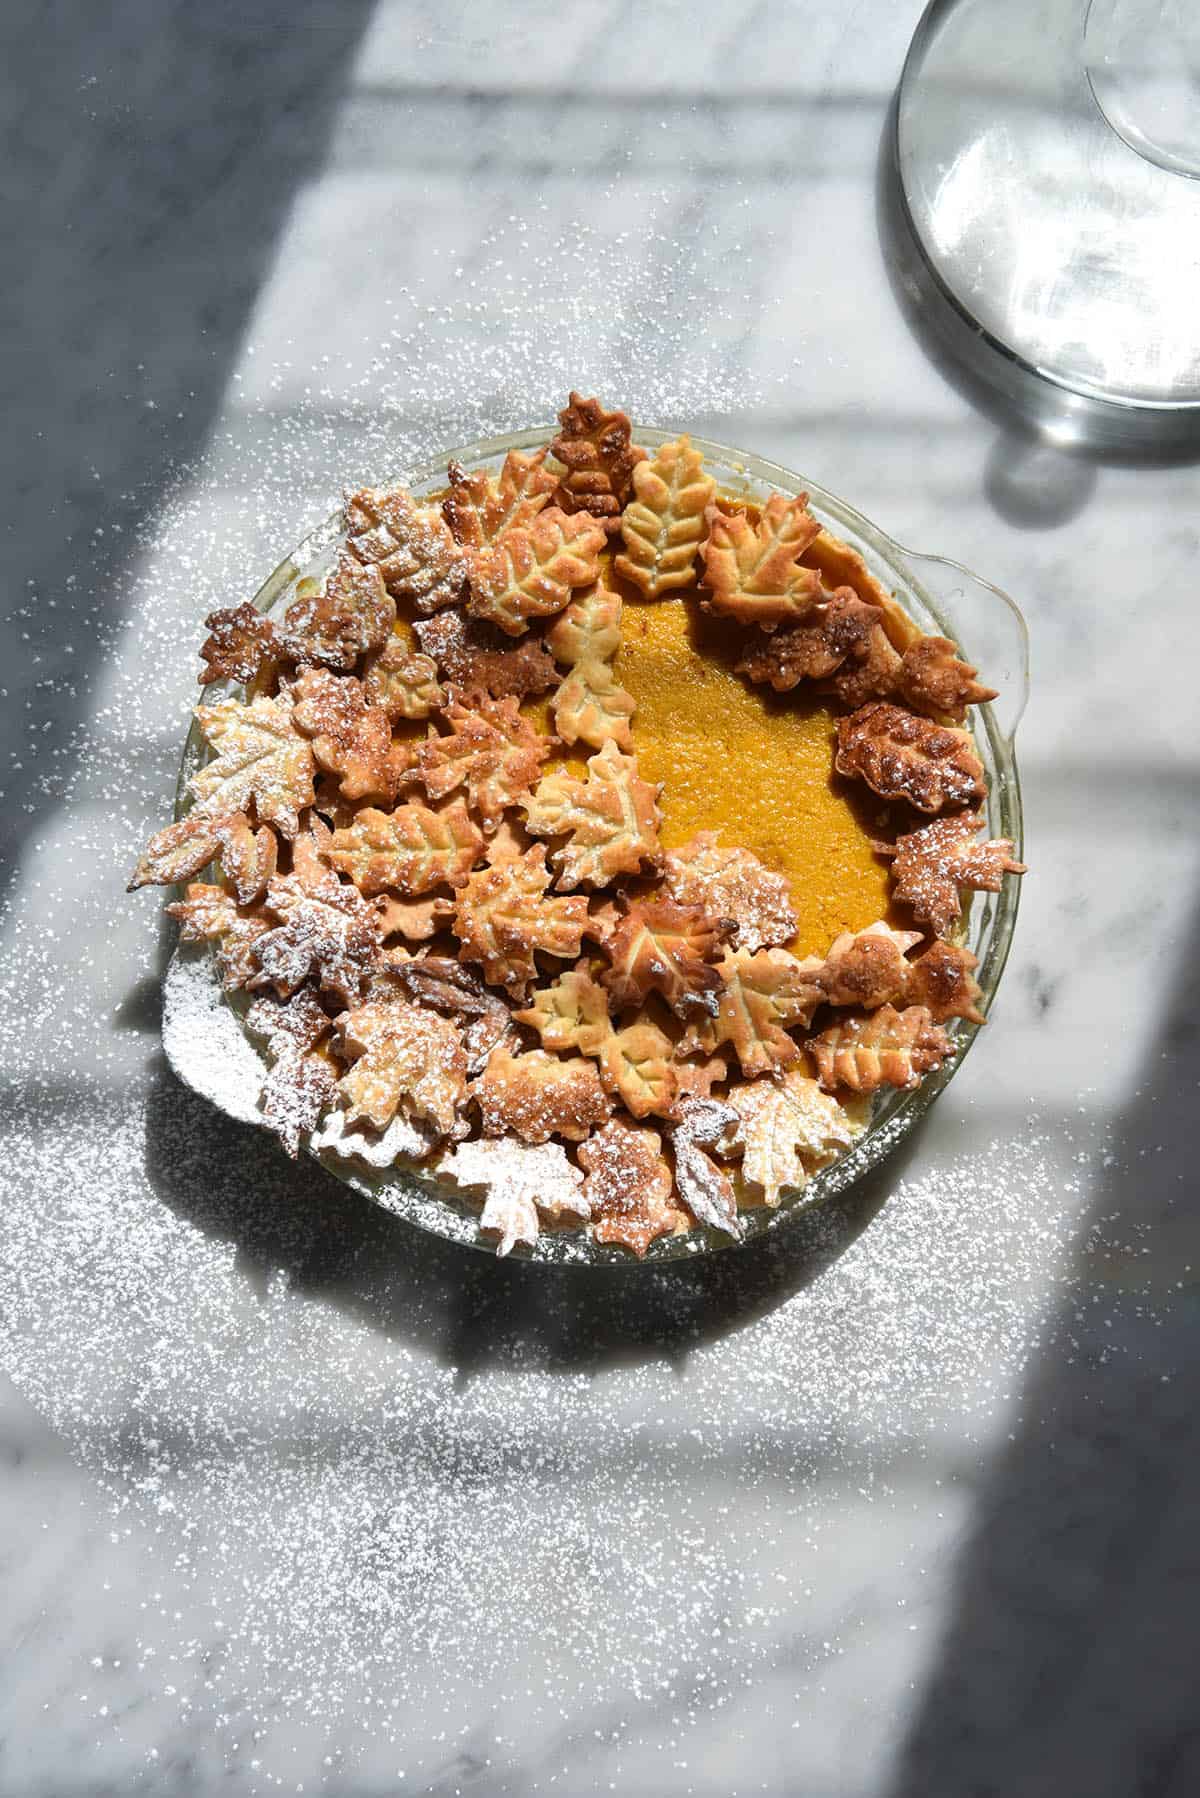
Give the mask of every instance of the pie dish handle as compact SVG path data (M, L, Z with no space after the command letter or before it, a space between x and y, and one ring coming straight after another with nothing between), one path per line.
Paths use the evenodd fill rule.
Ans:
M958 642L967 658L980 669L980 678L998 691L990 709L1000 733L1010 752L1029 697L1029 634L1026 620L1014 600L1003 590L950 559L903 549L902 553L935 618L944 625L944 634Z

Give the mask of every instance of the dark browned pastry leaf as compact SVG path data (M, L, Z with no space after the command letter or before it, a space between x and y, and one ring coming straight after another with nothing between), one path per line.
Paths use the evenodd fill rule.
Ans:
M593 1238L600 1243L615 1243L632 1251L640 1260L655 1239L690 1228L690 1219L673 1202L673 1180L670 1166L662 1153L661 1137L656 1131L614 1118L593 1134L578 1150L578 1159L586 1174L583 1191L591 1209Z
M977 669L960 658L953 642L942 636L920 637L905 651L894 688L906 704L919 711L952 718L959 723L965 718L967 705L985 703L997 697L997 691L980 684L976 679Z
M587 512L611 532L619 529L621 513L630 496L633 469L646 455L646 451L632 444L630 419L623 411L606 411L596 397L586 399L572 390L567 407L559 414L560 431L551 444L551 452L566 471L555 495L556 502L566 513Z
M908 1003L924 1006L937 1024L957 1015L979 1025L985 1021L980 1005L982 992L973 974L979 959L964 947L937 940L910 964L906 999Z
M682 1019L703 1014L715 1016L724 981L712 962L735 928L730 919L710 920L700 906L681 906L668 898L632 904L604 945L613 965L601 976L615 1011L639 1005L653 992L658 992Z
M427 620L416 620L413 627L422 650L436 662L444 676L465 694L482 691L498 698L510 696L520 698L546 691L557 683L560 674L541 637L530 633L516 641L497 627L468 617L456 607Z
M272 623L248 601L235 607L216 610L206 618L205 625L210 634L199 651L206 668L197 677L202 686L225 678L246 684L254 681L265 666L277 659L281 653L281 646Z
M943 726L886 701L873 701L839 722L835 765L839 773L862 779L885 800L906 800L922 812L935 813L949 807L974 807L986 796L984 770L968 731Z
M1012 858L1013 843L1006 838L980 842L976 838L983 825L982 817L969 811L934 821L916 831L900 836L893 845L875 843L876 852L891 858L895 900L911 908L916 922L929 928L936 937L948 937L959 918L961 889L999 891L1006 873L1020 875L1026 871L1025 865Z

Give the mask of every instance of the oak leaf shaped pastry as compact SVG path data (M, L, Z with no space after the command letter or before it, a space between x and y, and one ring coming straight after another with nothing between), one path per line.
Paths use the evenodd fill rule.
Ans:
M479 1222L480 1233L497 1238L497 1256L506 1256L519 1243L532 1247L539 1238L539 1212L556 1222L566 1218L578 1222L587 1220L589 1209L582 1192L583 1178L560 1144L529 1145L502 1139L465 1142L434 1164L433 1172L440 1178L451 1178L461 1189L486 1193Z
M587 917L587 901L582 897L548 897L546 891L550 877L540 843L523 854L474 871L460 891L456 902L454 927L459 940L459 959L481 964L485 979L522 997L537 971L535 951L573 962L579 956Z
M443 704L445 695L438 679L437 665L430 656L409 651L398 636L392 635L382 649L367 660L362 677L363 690L368 703L384 712L391 723L426 718Z
M720 1230L738 1240L744 1234L744 1224L738 1214L735 1194L728 1175L716 1165L708 1151L717 1151L738 1126L738 1114L729 1106L711 1098L687 1097L680 1106L680 1119L668 1131L674 1153L676 1186L681 1198L698 1222Z
M437 507L420 505L406 489L396 486L383 489L362 489L347 497L345 515L349 549L358 561L377 572L389 594L410 603L416 611L424 616L461 601L469 578L467 558Z
M399 1111L429 1123L443 1137L453 1134L466 1088L466 1058L457 1028L448 1019L409 1002L396 991L381 990L337 1018L338 1050L343 1059L354 1062L338 1084L338 1098L352 1124L363 1120L376 1130L384 1130Z
M912 1005L898 1011L893 1005L885 1005L865 1016L841 1019L805 1043L816 1066L820 1084L827 1089L845 1088L855 1092L872 1092L885 1085L901 1088L915 1086L923 1075L941 1065L954 1051L952 1042L923 1005Z
M724 982L716 1015L693 1024L681 1047L686 1051L696 1047L709 1052L728 1042L736 1052L744 1076L752 1077L786 1067L799 1059L800 1049L788 1030L807 1026L825 995L819 979L820 963L803 962L783 949L765 949L753 952L739 949L726 952L717 967Z
M457 542L467 548L476 550L494 542L511 528L525 526L548 505L558 479L544 467L547 451L543 449L530 455L515 449L508 451L498 477L494 479L485 468L468 472L460 462L451 462L448 471L450 490L442 504L442 513Z
M248 601L234 607L215 610L204 621L209 634L201 648L200 655L205 666L197 678L204 687L222 678L248 684L282 654L282 646L270 621Z
M365 567L352 555L342 550L333 569L322 582L307 580L298 584L296 597L286 610L279 636L282 649L291 660L303 664L321 664L340 671L351 671L361 656L383 649L395 623L395 605L376 567Z
M716 1014L724 980L712 963L734 928L729 919L711 920L699 906L683 906L666 898L632 904L604 946L612 964L601 977L615 1012L642 1004L651 992L658 992L681 1018Z
M923 636L905 650L896 681L896 690L906 704L919 711L950 717L959 723L965 718L967 705L987 703L997 697L997 691L978 683L976 668L961 658L954 643L943 636Z
M430 619L414 621L414 631L423 651L434 660L445 677L465 694L483 691L495 697L522 697L543 692L558 683L559 675L553 659L541 639L530 633L516 641L496 627L468 617L457 607Z
M217 967L226 990L242 990L249 986L259 971L254 952L256 944L271 928L271 921L259 911L248 914L239 910L231 893L223 887L202 883L191 883L186 887L184 899L166 906L167 913L179 923L181 940L192 943L205 942L216 944Z
M770 627L804 618L822 593L819 573L799 562L820 528L807 509L807 494L790 499L775 493L766 502L756 524L743 512L725 513L717 505L707 508L708 536L702 550L704 565L702 602L708 610L735 618L742 623Z
M969 811L934 821L913 832L899 836L894 844L875 843L876 852L891 859L895 900L910 908L917 923L928 927L936 937L947 937L958 921L961 909L961 890L1000 891L1006 873L1020 875L1026 871L1025 865L1013 859L1011 839L977 840L984 823L982 816Z
M665 593L695 584L697 554L706 530L706 513L717 485L704 471L702 454L692 448L687 434L660 447L652 458L639 461L632 470L633 495L620 517L624 550L613 562L616 572L641 589L646 598L657 599Z
M538 837L568 836L569 841L550 856L558 872L556 886L567 892L585 884L602 888L621 873L636 873L657 860L660 850L658 831L661 817L657 803L660 788L640 778L636 758L621 752L612 740L588 760L583 781L563 768L543 777L536 790L521 801L528 831Z
M936 813L948 807L974 807L986 797L984 771L968 731L943 726L886 701L873 701L838 722L835 767L842 774L862 779L885 800L906 800L923 813Z
M559 414L560 431L551 443L551 452L566 471L557 489L556 502L566 513L585 513L600 521L606 531L616 531L630 492L633 470L645 457L646 451L632 444L630 419L623 411L606 411L596 397L586 399L572 390L567 407Z
M894 931L881 920L859 931L842 933L834 940L822 963L817 963L814 977L828 1003L838 1007L854 1005L868 1010L906 997L913 967L906 959L907 952L922 940L920 933Z
M538 1050L514 1054L502 1045L492 1052L480 1076L469 1086L469 1095L479 1105L485 1136L514 1135L526 1143L544 1143L554 1136L578 1142L609 1117L613 1106L601 1084L595 1062L579 1056L565 1060Z
M194 810L183 819L161 830L151 839L137 865L126 890L131 892L147 884L176 884L189 880L216 859L239 904L250 904L263 893L277 866L278 841L270 827L255 828L242 812L214 818Z
M725 1101L737 1115L738 1123L728 1148L742 1153L742 1171L745 1181L761 1189L764 1204L772 1209L779 1205L783 1190L803 1188L811 1173L835 1160L839 1151L851 1144L859 1132L840 1105L812 1079L794 1068L778 1079L766 1078L733 1085Z
M908 1003L924 1006L935 1022L940 1023L955 1016L980 1025L985 1021L981 1006L982 992L973 975L979 959L965 947L938 940L933 943L909 965L909 978L905 994Z
M328 1062L310 1052L331 1030L331 1021L313 992L306 987L285 1001L261 994L250 1007L244 1020L251 1033L266 1039L266 1051L273 1065L263 1085L259 1103L266 1123L278 1137L286 1153L294 1160L298 1154L301 1135L314 1129L334 1097L336 1078Z
M548 632L546 642L556 658L570 669L553 696L552 705L557 733L567 745L581 740L596 748L611 740L628 752L632 747L630 720L636 708L632 696L619 684L612 663L621 642L621 597L598 584L574 599Z
M254 951L260 970L251 983L256 989L271 985L279 996L286 998L311 979L343 1005L352 1005L358 998L379 950L378 922L374 910L354 887L343 884L330 872L320 888L305 885L293 875L275 877L268 888L266 907L280 922L255 942Z
M468 610L473 617L492 623L512 637L528 631L530 620L559 612L567 605L574 590L595 583L599 574L599 553L605 543L604 531L586 515L569 516L556 506L539 513L528 525L510 527L496 542L471 553Z
M655 1239L688 1228L689 1219L673 1202L674 1183L671 1169L663 1154L661 1138L655 1130L612 1119L592 1135L578 1149L578 1159L586 1174L583 1190L592 1218L592 1236L596 1242L618 1244L642 1259Z
M768 868L747 849L721 847L714 832L700 832L685 845L668 853L664 862L664 880L670 895L681 905L698 905L710 918L733 920L733 942L740 949L753 950L792 941L798 927L786 878Z
M481 693L466 699L453 689L443 713L450 728L446 736L432 730L416 751L416 770L431 799L443 799L462 786L471 807L478 813L485 830L492 831L499 826L504 812L536 779L550 749L550 740L538 732L521 716L516 699L494 700Z
M372 807L358 811L350 825L335 832L326 855L331 866L348 877L363 894L374 895L392 891L407 898L417 897L440 885L461 886L483 853L484 839L461 801L436 810L416 802L408 802L389 814Z
M313 803L314 758L309 744L297 729L289 694L272 697L257 695L247 704L232 698L196 708L196 719L206 740L216 751L216 758L200 769L189 784L195 814L213 819L248 813L252 805L259 824L271 825L289 840L298 833L300 811Z
M311 741L312 753L319 767L338 778L341 797L352 802L374 799L392 803L412 768L413 755L408 743L393 741L391 722L385 709L369 703L362 682L351 676L337 676L322 668L304 671L293 686L295 724Z

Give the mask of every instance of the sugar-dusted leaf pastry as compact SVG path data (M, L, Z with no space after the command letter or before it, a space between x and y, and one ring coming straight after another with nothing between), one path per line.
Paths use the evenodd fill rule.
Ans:
M410 941L420 942L427 941L446 925L453 916L454 902L449 896L430 894L417 899L401 899L388 894L377 897L375 903L381 938L386 941L389 937L401 936Z
M578 1142L610 1116L613 1104L604 1090L594 1061L577 1056L565 1060L539 1049L515 1055L502 1045L493 1051L478 1078L469 1086L469 1096L478 1104L486 1136L516 1135L523 1143L544 1143L554 1136Z
M337 1094L351 1124L363 1120L377 1130L384 1130L398 1111L430 1124L444 1137L453 1134L466 1087L466 1058L457 1028L449 1019L411 1003L395 988L381 990L337 1018L338 1053L353 1064L338 1083Z
M331 1154L340 1160L355 1162L373 1171L385 1170L400 1162L419 1163L430 1155L441 1139L438 1132L427 1122L418 1121L399 1111L382 1131L376 1131L363 1119L351 1124L344 1110L334 1107L310 1136L308 1146L315 1154Z
M720 1230L737 1239L744 1234L744 1224L739 1216L733 1187L727 1175L716 1165L708 1151L716 1151L738 1126L738 1114L729 1106L711 1098L688 1097L680 1106L680 1119L667 1130L675 1157L675 1177L677 1192L698 1222Z
M278 842L270 827L254 828L242 812L214 819L194 810L181 820L156 833L139 860L127 889L131 892L147 884L178 884L190 879L216 859L240 904L249 904L262 894L277 865Z
M586 515L569 516L556 506L539 513L528 525L514 526L493 543L471 554L468 611L474 617L494 624L512 637L528 631L530 620L558 613L567 605L574 590L592 585L599 576L599 552L605 545L603 529Z
M429 655L410 652L398 635L393 634L378 653L368 658L363 670L362 683L365 696L369 704L382 710L393 724L403 720L425 719L443 704L445 695L439 682L436 663Z
M960 723L964 719L967 705L985 703L997 697L997 691L977 682L977 669L961 658L954 643L943 636L922 636L905 651L895 687L904 703L919 711L952 718Z
M766 501L757 524L742 512L728 513L713 505L707 510L708 536L702 550L704 562L702 603L711 611L736 618L740 623L769 627L805 618L821 595L820 575L799 560L820 529L807 509L807 494L790 499L776 493Z
M801 961L785 949L771 948L753 952L740 949L726 952L717 966L724 982L715 1017L695 1022L684 1041L684 1048L697 1047L709 1053L727 1042L735 1050L744 1075L751 1077L786 1067L798 1060L801 1048L789 1034L791 1028L806 1027L825 996L818 977L820 964Z
M521 801L528 831L538 837L568 836L568 843L552 852L551 859L558 872L556 887L567 892L585 884L601 888L619 875L636 873L658 860L660 814L657 803L659 788L641 779L635 757L624 754L611 741L589 759L583 781L563 768L545 776L534 792Z
M289 1157L297 1158L301 1136L313 1129L334 1098L335 1074L327 1061L310 1053L331 1030L331 1022L312 989L304 988L285 1001L261 994L249 1008L244 1022L251 1033L265 1039L266 1051L273 1064L260 1094L260 1107L267 1125L275 1132Z
M1005 838L978 842L984 819L973 812L966 811L935 821L900 837L893 844L875 843L878 854L891 858L895 900L911 909L915 921L940 937L948 936L960 917L960 890L1000 891L1005 874L1023 875L1027 868L1012 857L1013 842Z
M534 990L527 1008L514 1014L518 1021L536 1030L547 1049L562 1051L577 1049L588 1055L597 1055L612 1030L607 998L603 988L583 968L565 970L552 984Z
M964 947L937 940L909 965L909 978L905 995L907 1003L924 1006L935 1022L940 1023L956 1015L979 1025L985 1021L981 1006L982 992L972 973L978 965L978 958Z
M699 832L689 843L668 853L664 862L664 880L668 891L679 904L699 906L712 920L731 919L735 928L732 940L739 949L752 950L790 942L798 929L787 879L768 868L747 849L721 847L714 832Z
M640 1018L618 1030L611 1027L599 1046L599 1060L601 1077L607 1089L619 1098L634 1117L640 1119L653 1115L666 1118L676 1115L680 1092L675 1046L662 1030L649 1019Z
M498 477L494 478L485 468L469 472L459 462L451 462L448 471L450 490L442 504L442 513L457 542L472 550L492 543L510 528L525 526L548 505L557 483L557 476L545 469L546 449L528 454L515 449L508 451Z
M275 877L268 888L266 907L280 922L253 944L260 972L251 983L256 988L272 986L280 997L287 997L311 979L345 1006L355 1003L379 950L378 920L372 907L353 886L343 885L332 872L319 891L305 886L293 875Z
M697 554L706 530L705 514L715 492L716 482L703 471L703 459L686 434L660 447L651 459L640 460L632 470L633 496L623 510L620 526L625 550L614 559L615 571L641 589L651 599L695 583Z
M326 857L331 866L348 877L363 894L376 895L390 890L409 899L427 893L439 885L461 886L483 853L484 839L460 799L438 810L412 800L389 812L367 807L356 812L352 825L334 832Z
M835 1099L824 1092L816 1081L794 1068L777 1078L766 1077L733 1085L725 1101L737 1115L737 1126L726 1145L732 1153L741 1152L743 1178L761 1190L763 1204L774 1209L779 1205L783 1190L802 1188L811 1174L829 1163L861 1133Z
M478 976L460 962L441 956L427 956L395 966L394 975L402 989L417 1003L454 1018L461 1026L468 1074L478 1074L486 1064L490 1055L502 1045L512 1048L519 1046L512 1013L504 999L486 988Z
M416 770L431 799L441 800L461 787L486 832L496 829L505 811L535 782L552 743L521 716L515 698L496 700L480 693L465 699L453 688L443 713L450 732L442 736L432 729L416 753Z
M203 687L223 678L248 684L281 655L282 647L271 622L248 601L234 607L215 610L204 620L209 635L201 647L200 656L205 665L197 679Z
M921 941L920 933L895 931L880 921L856 932L845 932L835 939L822 963L817 963L814 977L827 1002L835 1006L856 1006L872 1010L885 1003L905 999L911 973L911 965L906 959L907 952Z
M195 814L212 818L226 818L236 813L247 813L252 805L259 823L272 825L287 839L298 833L300 811L313 803L314 758L309 744L296 727L290 695L282 694L274 697L259 695L246 704L231 698L197 708L196 717L204 737L216 751L216 758L200 769L190 782Z
M853 1092L871 1092L886 1084L902 1089L916 1085L924 1074L936 1068L955 1051L944 1029L934 1023L926 1006L913 1005L899 1011L893 1005L885 1005L865 1016L840 1019L805 1044L816 1065L821 1086L831 1090L845 1088Z
M517 1243L532 1247L539 1238L539 1211L557 1223L567 1219L583 1223L588 1218L588 1203L582 1194L583 1176L559 1144L529 1145L502 1138L463 1143L434 1164L433 1172L471 1193L485 1194L479 1227L482 1234L498 1238L496 1253L505 1257Z
M179 923L181 940L192 943L207 942L215 944L218 970L226 990L240 990L248 987L259 971L254 952L257 943L271 928L271 920L259 911L247 914L238 909L230 892L223 887L201 883L191 883L186 887L184 899L168 905L166 911Z
M631 443L631 422L623 411L606 411L596 397L586 398L572 390L567 407L559 414L560 431L551 444L551 453L566 470L556 492L556 501L567 513L586 513L599 520L607 531L615 531L630 494L633 471L647 453Z
M674 1185L671 1168L663 1154L661 1137L655 1130L612 1119L591 1135L578 1149L578 1159L586 1174L583 1191L590 1208L593 1238L598 1242L620 1244L642 1259L654 1239L689 1228L689 1219L673 1202Z
M552 652L569 670L553 696L552 705L557 733L567 745L582 741L596 748L611 740L627 752L632 748L630 721L636 708L633 698L618 682L612 663L620 644L622 603L619 595L597 584L574 599L552 626L545 641Z
M362 489L347 497L345 512L349 549L359 562L377 570L389 594L410 603L419 614L427 615L461 600L467 583L467 559L437 507L421 505L401 486L382 489Z
M393 803L412 766L412 751L407 743L393 741L390 718L383 708L369 703L362 682L351 676L337 676L323 668L305 670L293 686L295 725L311 740L312 753L319 767L338 777L341 796L350 801L378 800Z
M572 962L580 955L588 904L583 897L549 897L546 892L550 877L540 843L523 854L474 871L458 894L454 922L461 960L480 963L486 980L522 997L537 972L535 951Z
M838 722L835 767L842 774L861 779L886 800L906 800L921 811L934 814L947 808L974 807L986 796L984 771L968 731L943 726L886 701L873 701Z
M336 670L350 671L362 655L380 650L388 640L395 620L395 605L376 567L364 567L353 555L341 551L334 568L321 582L303 581L297 586L296 597L285 612L279 634L286 656L301 664L321 664Z
M524 697L546 691L559 681L559 673L542 639L530 632L516 641L495 626L467 616L460 607L444 611L433 618L415 621L413 628L423 651L435 661L444 677L465 695L483 691L495 697Z
M601 977L615 1012L642 1004L651 992L658 992L681 1018L716 1014L723 985L722 976L712 964L733 929L730 919L711 920L699 906L684 906L665 898L634 903L616 926L605 946L612 965Z

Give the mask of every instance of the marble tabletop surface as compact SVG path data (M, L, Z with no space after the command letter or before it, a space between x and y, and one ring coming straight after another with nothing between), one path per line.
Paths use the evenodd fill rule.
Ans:
M19 0L4 16L8 346L2 688L4 1096L0 1121L0 1790L9 1798L208 1793L782 1795L871 1798L1195 1793L1200 1407L1196 1189L1198 778L1195 464L1086 459L1036 445L946 366L904 308L881 203L879 146L918 0L623 6L331 0L199 9L171 0L43 11ZM904 542L962 560L1016 596L1032 627L1034 692L1019 738L1031 865L1012 960L988 1030L930 1118L839 1235L796 1234L686 1270L595 1279L495 1263L411 1233L180 1088L161 1059L158 992L166 939L154 894L121 897L135 848L168 805L195 675L187 652L205 611L243 597L350 482L385 477L481 432L549 419L569 385L778 458L849 498Z

